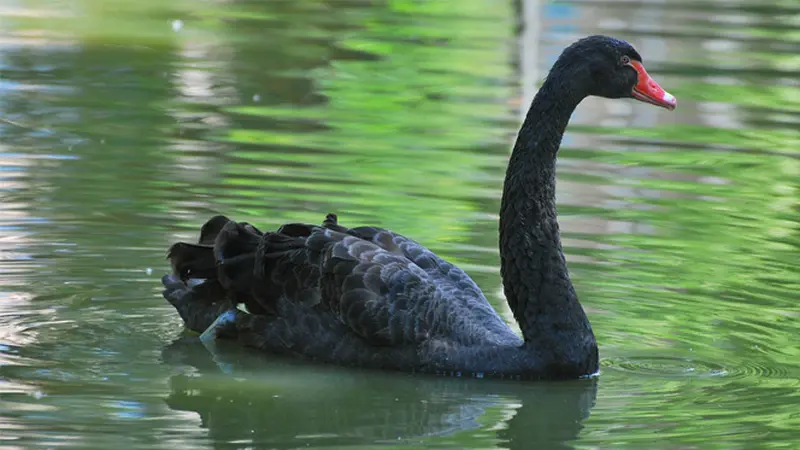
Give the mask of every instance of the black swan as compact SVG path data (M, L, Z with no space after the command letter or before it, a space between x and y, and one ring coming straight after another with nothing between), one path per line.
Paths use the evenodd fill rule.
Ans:
M330 213L320 226L294 223L281 226L277 231L263 233L253 226L216 216L202 227L198 244L176 243L168 251L174 274L163 277L164 297L176 308L188 328L203 333L202 339L228 338L267 352L340 365L478 377L498 377L520 379L569 379L592 375L598 371L598 349L592 328L579 302L569 276L561 244L555 204L555 158L571 114L585 97L632 98L672 110L677 105L674 97L663 90L645 71L639 54L629 43L605 36L589 36L565 48L536 95L519 132L506 172L499 224L501 271L507 301L523 333L521 338L502 320L467 274L414 241L388 230L372 227L345 228ZM248 312L235 308L243 302Z

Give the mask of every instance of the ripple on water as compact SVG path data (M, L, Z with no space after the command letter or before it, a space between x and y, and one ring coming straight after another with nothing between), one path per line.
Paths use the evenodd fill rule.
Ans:
M722 365L713 362L701 361L695 359L676 357L629 357L623 358L604 359L601 363L604 369L609 369L641 375L646 375L664 377L697 377L730 376L730 371Z
M692 358L672 357L668 356L660 357L638 357L634 356L622 358L607 358L600 361L603 369L612 370L645 376L655 376L665 378L696 377L700 378L709 377L723 377L727 379L733 379L754 377L773 378L785 378L793 376L790 370L772 363L768 365L753 361L738 362L734 364L724 364L713 361Z

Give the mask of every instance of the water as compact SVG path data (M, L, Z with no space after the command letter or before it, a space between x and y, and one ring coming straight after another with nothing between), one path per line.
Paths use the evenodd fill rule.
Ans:
M681 2L615 1L523 4L485 0L402 1L138 2L16 0L0 10L0 448L298 448L722 448L787 448L800 439L800 365L797 256L800 245L800 88L796 3L776 0ZM561 383L509 383L351 371L275 359L224 346L217 362L182 329L177 313L160 298L159 278L167 269L163 252L176 239L192 239L202 221L217 212L270 227L289 220L319 221L333 210L343 223L384 225L417 239L469 271L499 310L508 315L500 290L496 227L502 176L521 113L543 73L566 43L596 31L628 39L640 49L650 73L680 100L675 113L628 101L586 100L577 111L560 153L558 197L565 246L576 287L600 342L602 373L598 379Z

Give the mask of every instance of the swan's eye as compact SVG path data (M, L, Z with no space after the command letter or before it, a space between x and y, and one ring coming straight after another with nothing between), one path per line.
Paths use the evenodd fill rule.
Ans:
M628 65L631 63L631 59L627 55L623 55L620 60L622 65Z

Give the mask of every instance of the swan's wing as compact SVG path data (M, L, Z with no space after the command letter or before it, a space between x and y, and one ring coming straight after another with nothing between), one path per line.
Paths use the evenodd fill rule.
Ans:
M450 285L464 294L470 294L478 298L485 299L481 290L466 272L454 265L441 258L424 246L413 240L404 236L385 229L370 227L360 227L350 230L353 234L393 252L398 250L407 258L440 283L444 283Z
M256 253L253 295L269 309L269 304L278 301L274 307L280 316L281 308L309 308L320 313L332 314L355 333L374 345L400 345L420 342L428 337L441 292L430 276L402 254L393 253L369 241L336 230L314 227L306 238L279 233L267 233L262 240Z
M477 316L492 320L493 311L478 287L464 272L440 258L418 243L390 231L373 227L345 228L338 225L333 217L320 227L306 224L286 224L274 233L262 233L250 225L217 218L202 229L200 244L177 244L170 250L170 258L176 274L202 274L205 278L216 279L234 303L245 303L252 313L298 317L308 317L311 321L317 314L330 314L372 345L398 345L418 343L433 335L450 334L454 326L468 335L483 336L480 328L486 325L485 320L475 321L482 326L463 325Z
M323 224L324 227L349 234L371 242L392 253L404 256L428 274L439 284L450 289L457 290L463 295L469 295L481 300L486 301L483 293L474 281L463 270L441 258L424 246L413 240L389 230L377 227L365 226L348 229L339 225L336 214L328 214Z

